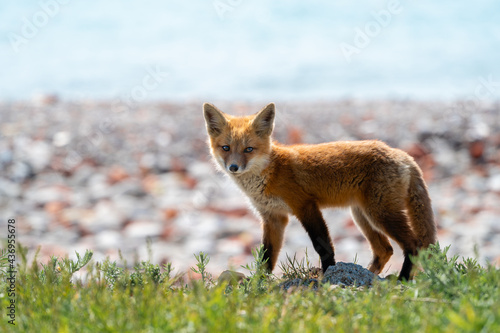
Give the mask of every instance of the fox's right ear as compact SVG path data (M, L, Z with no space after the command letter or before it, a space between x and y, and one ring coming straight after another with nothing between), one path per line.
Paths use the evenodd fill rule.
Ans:
M206 125L209 135L213 136L217 136L221 133L223 129L227 124L226 118L225 118L224 114L213 105L208 103L203 103L204 116L206 121Z

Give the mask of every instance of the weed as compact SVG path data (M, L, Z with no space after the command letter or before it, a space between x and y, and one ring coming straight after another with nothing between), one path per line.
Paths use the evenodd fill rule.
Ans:
M131 269L110 261L91 263L89 252L73 261L53 257L41 267L34 261L30 265L26 261L19 263L16 285L16 330L24 332L100 332L177 332L181 331L224 332L247 331L279 332L300 331L321 332L325 331L356 332L489 332L500 331L500 270L492 265L480 266L475 259L446 256L449 248L441 249L438 245L420 253L415 261L422 270L411 282L384 281L377 283L371 288L331 288L324 284L316 290L300 289L286 293L277 291L277 286L285 279L308 276L311 267L307 257L299 262L295 256L280 265L285 273L281 279L266 273L263 247L252 250L255 260L244 267L250 271L250 277L229 290L224 286L214 286L211 275L207 271L209 257L203 253L196 255L197 263L193 270L201 275L201 281L185 287L173 284L179 275L172 277L173 269L171 264L159 266L148 261L139 262ZM73 273L84 268L88 271L84 284L70 278ZM0 295L0 307L5 309L10 302L5 292L4 281ZM12 329L4 318L0 323L0 332Z
M306 256L299 261L297 259L295 253L292 259L287 253L285 262L281 262L279 266L283 273L283 279L306 279L314 277L311 276L314 269L311 265L309 261L308 255L306 249Z
M202 283L206 286L212 285L216 284L214 282L211 274L207 272L206 268L210 260L210 259L205 253L201 252L200 251L199 255L194 255L197 261L197 265L196 263L197 268L192 267L191 270L196 273L201 275Z

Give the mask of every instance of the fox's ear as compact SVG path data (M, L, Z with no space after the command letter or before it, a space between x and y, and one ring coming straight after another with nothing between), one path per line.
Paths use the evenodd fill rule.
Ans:
M221 133L223 129L227 124L226 118L225 118L224 114L213 105L208 103L204 103L203 107L205 120L206 120L206 125L209 135L213 136L217 136Z
M252 123L252 124L258 136L267 136L271 135L274 126L275 110L275 103L270 103L263 109L257 113Z

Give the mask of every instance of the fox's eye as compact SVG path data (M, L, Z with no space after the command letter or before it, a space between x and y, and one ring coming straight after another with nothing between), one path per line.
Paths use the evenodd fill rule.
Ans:
M248 147L246 148L245 148L244 152L247 153L249 153L253 151L253 147Z
M226 145L221 147L223 148L222 149L225 151L229 151L230 149L230 147Z

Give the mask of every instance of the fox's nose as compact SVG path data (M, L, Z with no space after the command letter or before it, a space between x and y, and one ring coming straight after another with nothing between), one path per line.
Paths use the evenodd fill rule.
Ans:
M234 164L231 164L229 167L229 171L233 172L233 173L238 171L239 168L238 165Z

